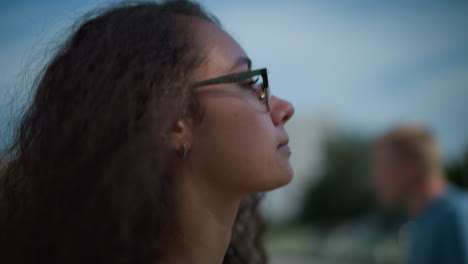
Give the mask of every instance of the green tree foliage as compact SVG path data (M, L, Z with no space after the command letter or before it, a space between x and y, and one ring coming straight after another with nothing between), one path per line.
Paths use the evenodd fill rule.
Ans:
M454 184L458 186L463 188L468 189L468 148L467 146L464 157L459 161L453 162L448 164L446 168L446 174L449 180Z
M333 225L345 220L365 214L374 211L381 213L385 213L382 208L378 207L369 187L369 176L370 140L351 134L333 134L326 139L323 145L323 159L321 172L318 176L318 181L311 184L307 190L302 209L299 216L299 221L313 223L323 225ZM468 189L468 147L462 160L456 162L448 163L446 167L446 175L450 182L463 188ZM391 211L390 215L398 215Z
M324 157L321 171L318 182L313 183L306 192L304 204L300 216L300 221L326 225L332 225L344 220L369 212L373 209L374 203L368 183L369 154L369 141L351 134L339 134L328 137L323 144L323 149Z

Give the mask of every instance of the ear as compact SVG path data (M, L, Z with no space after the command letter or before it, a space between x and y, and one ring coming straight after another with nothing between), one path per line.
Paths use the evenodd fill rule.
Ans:
M168 137L168 141L170 145L174 150L178 151L184 143L189 149L192 144L192 136L193 122L187 119L180 119L175 122L169 132Z

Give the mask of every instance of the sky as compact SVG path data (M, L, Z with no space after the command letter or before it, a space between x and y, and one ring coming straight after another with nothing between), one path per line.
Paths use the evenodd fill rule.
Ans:
M468 18L468 1L410 1L330 0L246 1L200 0L202 4L219 18L225 30L237 40L254 61L254 68L268 67L270 73L269 78L273 93L290 101L295 105L297 119L307 122L321 118L333 120L345 129L369 135L375 135L401 122L416 122L427 126L432 129L440 141L445 156L457 158L468 144ZM44 57L52 52L55 45L62 40L68 28L80 15L98 6L104 6L111 1L81 0L60 1L56 0L24 1L3 0L0 4L0 122L0 145L8 140L6 126L11 108L18 107L28 95L26 85L40 65L44 63Z

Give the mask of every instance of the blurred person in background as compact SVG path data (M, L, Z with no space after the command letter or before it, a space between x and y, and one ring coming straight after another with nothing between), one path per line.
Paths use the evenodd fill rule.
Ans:
M72 32L38 77L31 103L23 117L11 148L4 153L1 175L0 206L0 263L197 263L201 264L238 263L267 263L262 240L264 225L258 210L261 193L288 184L294 174L289 162L290 151L284 125L294 113L291 103L270 95L266 69L252 70L250 59L236 41L222 29L217 19L203 10L198 4L188 1L168 1L161 3L152 2L120 4L89 14Z
M378 198L385 205L393 207L402 207L415 219L409 231L409 240L407 256L407 263L412 264L468 264L468 195L458 188L447 183L443 170L443 163L439 148L435 139L426 128L415 125L404 125L392 130L378 139L375 143L373 150L373 161L372 184Z

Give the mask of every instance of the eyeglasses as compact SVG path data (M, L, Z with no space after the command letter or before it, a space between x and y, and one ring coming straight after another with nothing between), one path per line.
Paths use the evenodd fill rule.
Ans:
M217 84L224 84L241 82L251 78L253 79L249 83L253 89L259 88L258 99L265 104L268 110L270 110L271 95L268 83L268 72L266 68L257 70L249 71L227 75L203 81L195 83L191 86L194 88L210 85Z

